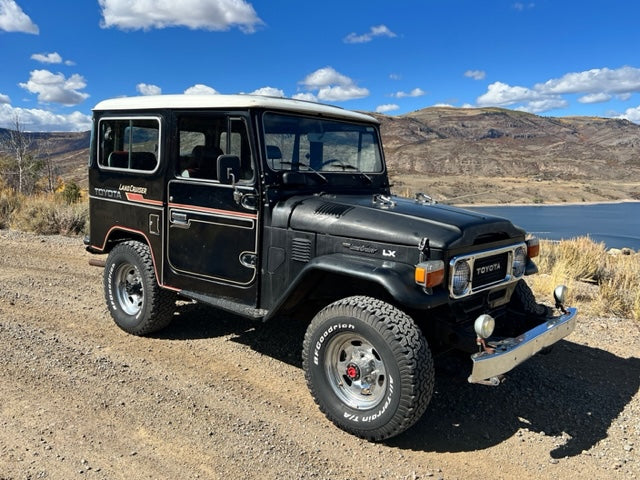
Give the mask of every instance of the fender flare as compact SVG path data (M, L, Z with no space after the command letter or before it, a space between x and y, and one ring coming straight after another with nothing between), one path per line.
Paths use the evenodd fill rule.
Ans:
M314 276L319 273L327 273L358 278L364 282L375 283L384 289L396 303L404 309L423 310L438 306L448 302L448 295L445 289L435 289L431 295L427 293L415 283L413 265L339 253L315 257L306 265L276 302L265 320L274 316L291 303L291 299L307 291L314 282Z

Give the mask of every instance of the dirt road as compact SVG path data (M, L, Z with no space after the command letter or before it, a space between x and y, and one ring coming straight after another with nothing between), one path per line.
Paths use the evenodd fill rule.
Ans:
M578 329L550 353L533 359L512 372L501 387L472 386L444 359L439 360L435 395L423 419L404 434L381 444L368 443L339 431L322 416L308 393L299 361L304 326L288 323L256 324L191 303L180 302L173 324L159 335L144 339L125 334L112 323L104 304L100 268L90 267L80 239L35 236L3 230L0 235L0 479L173 479L316 478L320 479L607 478L640 479L640 332L633 320L581 318Z

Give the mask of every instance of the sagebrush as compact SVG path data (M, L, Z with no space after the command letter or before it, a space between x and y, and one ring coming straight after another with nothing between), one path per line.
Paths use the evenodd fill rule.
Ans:
M628 255L622 254L610 254L604 244L595 242L587 236L559 242L541 241L540 255L536 260L540 273L527 279L538 297L547 298L554 287L560 283L569 286L569 304L576 304L587 314L602 316L614 316L632 318L640 321L640 288L637 283L640 278L640 253L627 250Z

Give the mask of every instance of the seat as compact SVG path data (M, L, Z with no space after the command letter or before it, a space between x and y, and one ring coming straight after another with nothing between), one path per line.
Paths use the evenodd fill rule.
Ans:
M282 160L282 154L281 150L278 146L272 145L266 145L267 156L267 160L270 164L271 168L275 168L275 160Z
M217 175L217 158L224 153L222 151L219 147L214 146L206 147L208 146L198 145L192 149L192 156L195 161L195 167L187 171L187 175L183 172L182 176L192 177L193 178L216 179Z

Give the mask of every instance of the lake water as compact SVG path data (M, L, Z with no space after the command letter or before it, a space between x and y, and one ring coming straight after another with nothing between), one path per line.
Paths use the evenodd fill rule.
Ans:
M598 242L604 242L607 248L620 248L627 247L640 251L640 202L629 202L627 203L590 204L585 205L575 204L570 205L498 206L466 207L472 210L500 216L508 219L520 227L542 239L557 240L567 239L582 236L588 236Z

